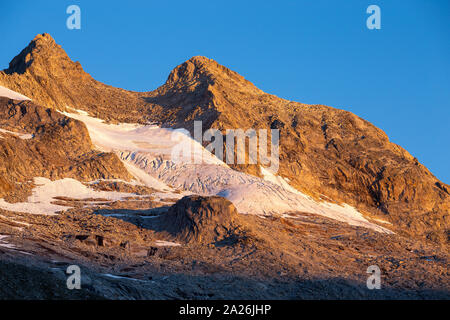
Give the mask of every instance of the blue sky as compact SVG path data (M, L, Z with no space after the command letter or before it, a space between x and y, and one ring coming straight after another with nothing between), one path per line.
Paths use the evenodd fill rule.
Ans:
M326 1L322 0L269 1L74 1L0 1L1 20L0 69L6 68L10 60L38 33L49 32L74 60L80 61L86 71L99 81L130 90L143 91L153 90L164 82L172 68L195 55L205 55L238 72L266 92L288 99L310 104L324 104L351 111L375 124L386 132L392 141L402 146L429 168L440 179L450 184L450 25L450 1L427 0L391 1L365 0ZM67 30L66 25L66 7L75 3L81 7L81 30ZM366 29L366 7L376 3L381 9L381 30Z

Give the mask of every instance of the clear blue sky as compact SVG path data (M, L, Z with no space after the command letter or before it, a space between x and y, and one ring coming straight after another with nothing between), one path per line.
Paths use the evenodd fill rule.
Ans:
M171 69L194 55L205 55L238 72L265 91L287 99L313 104L324 104L348 110L368 120L385 131L394 142L404 147L444 182L450 183L450 0L402 0L282 1L117 1L19 1L0 1L1 20L0 68L5 68L11 59L38 33L49 32L67 52L72 59L80 61L86 71L96 79L111 85L138 91L150 91L163 83ZM81 7L81 30L67 30L66 25L66 7L75 3ZM366 25L366 9L371 3L381 7L381 30L367 30Z

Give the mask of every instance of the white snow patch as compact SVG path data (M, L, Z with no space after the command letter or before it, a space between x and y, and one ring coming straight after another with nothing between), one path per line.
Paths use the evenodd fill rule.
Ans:
M26 96L14 91L2 86L0 86L0 96L2 97L6 97L10 99L19 100L23 101L24 100L31 100L30 98L26 97Z
M146 282L145 280L133 278L129 277L119 276L111 274L106 273L101 275L114 279L118 279L122 280L122 279L134 281Z
M32 139L33 137L33 135L31 134L22 133L14 132L4 129L0 128L0 140L1 138L1 134L4 133L11 134L20 138L21 139L25 140Z
M49 215L53 215L60 211L70 209L70 207L53 204L55 197L66 197L75 199L100 198L112 201L122 200L127 197L136 196L135 194L127 193L103 191L96 191L86 186L82 183L74 179L69 178L53 181L46 178L38 177L33 180L36 185L37 186L33 189L32 194L27 200L27 202L13 203L7 203L4 199L0 199L0 208L6 210L18 212Z
M385 224L393 225L392 224L392 223L388 221L386 221L382 219L376 218L372 218L372 220Z
M285 189L293 193L307 197L305 195L296 189L289 185L289 179L278 176L273 173L268 169L261 166L260 165L260 170L264 180L269 181L284 188Z
M5 235L0 235L0 247L3 247L11 249L16 249L17 247L15 245L11 244L4 240L4 239L10 237Z
M135 180L129 182L121 179L98 179L93 181L87 182L88 185L93 185L98 184L101 182L119 182L134 186L142 186L143 184Z
M158 241L155 241L155 245L158 246L181 246L181 244L173 242L160 240L156 240Z
M69 107L69 106L65 106L71 109L76 111L78 114L86 116L89 116L89 113L83 110L75 109Z
M174 193L169 192L163 193L165 192L156 192L151 195L153 196L155 200L162 202L170 203L172 199L177 200L178 200L188 195L192 195L194 193L190 192Z
M0 242L0 247L3 247L11 249L15 249L18 248L14 245L9 243Z

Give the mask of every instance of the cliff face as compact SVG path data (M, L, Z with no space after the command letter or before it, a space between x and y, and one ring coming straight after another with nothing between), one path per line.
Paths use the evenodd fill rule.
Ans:
M353 205L369 216L377 217L392 223L395 232L448 243L449 225L450 187L440 181L404 149L390 141L385 133L368 122L349 112L321 105L307 105L282 99L263 92L241 76L212 60L204 57L194 57L174 69L170 74L165 84L153 91L140 93L123 90L102 84L83 71L79 63L73 62L48 34L38 35L17 57L11 61L9 68L0 73L0 84L30 98L35 102L50 108L64 110L66 106L87 111L92 115L111 121L136 122L155 122L168 127L182 127L192 131L194 120L202 120L204 129L215 128L222 130L240 128L268 129L275 128L280 129L280 165L278 174L288 179L292 186L317 198L324 198ZM256 175L260 175L259 165L241 165L234 168Z

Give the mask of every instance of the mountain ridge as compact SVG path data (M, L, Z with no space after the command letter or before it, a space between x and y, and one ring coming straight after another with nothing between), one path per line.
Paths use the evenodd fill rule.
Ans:
M445 243L449 242L450 187L439 180L403 148L390 142L387 134L367 121L349 112L321 105L309 105L286 100L263 92L239 74L206 57L196 56L181 64L171 71L165 83L155 90L147 92L134 92L109 86L97 81L84 71L79 63L71 61L65 52L48 34L38 36L16 57L11 62L9 68L0 73L0 85L23 94L39 104L58 110L65 110L69 107L83 110L99 118L113 122L155 122L162 126L176 128L186 128L192 133L194 120L202 121L204 130L214 128L221 130L240 128L276 128L280 130L280 164L279 175L288 179L293 187L316 198L326 197L335 201L349 203L370 216L380 217L394 224L394 228L397 232ZM261 175L259 165L233 165L234 169L255 175Z

